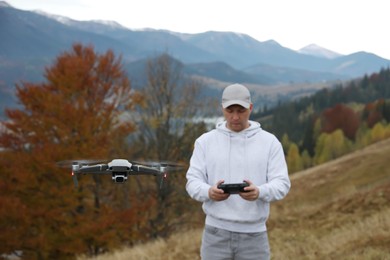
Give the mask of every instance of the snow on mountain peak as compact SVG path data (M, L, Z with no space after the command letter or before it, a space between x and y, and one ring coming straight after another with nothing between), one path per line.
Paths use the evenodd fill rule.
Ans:
M64 16L52 14L45 12L41 10L36 10L32 11L40 15L45 16L49 18L57 21L64 24L68 24L71 20L70 18Z
M110 20L90 20L93 22L102 24L108 26L112 28L125 28L125 27L118 23L118 22Z
M63 24L68 25L74 25L75 22L81 22L70 18L64 16L47 13L43 11L39 10L35 10L34 12L47 17ZM112 28L114 29L117 28L125 28L117 22L116 21L100 20L93 20L89 21L86 22L89 22L101 24Z
M11 5L4 1L0 1L0 7L13 7Z
M342 55L333 51L326 49L315 44L311 44L304 47L297 51L300 53L308 55L315 56L323 58L332 59L342 56Z

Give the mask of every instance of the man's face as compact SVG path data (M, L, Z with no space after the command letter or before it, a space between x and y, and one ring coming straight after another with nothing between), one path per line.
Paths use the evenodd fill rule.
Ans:
M253 107L252 103L249 109L247 109L239 105L232 105L222 110L225 118L227 122L227 128L233 131L238 132L239 132L249 127L249 117Z

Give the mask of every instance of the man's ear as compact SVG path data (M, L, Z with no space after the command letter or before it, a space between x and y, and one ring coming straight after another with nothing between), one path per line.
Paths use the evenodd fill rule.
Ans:
M253 103L251 103L250 106L250 108L249 108L252 113L253 107Z

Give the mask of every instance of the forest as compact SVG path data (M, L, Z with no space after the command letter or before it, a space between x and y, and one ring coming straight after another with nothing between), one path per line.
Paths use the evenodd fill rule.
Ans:
M287 159L290 173L311 167L325 162L373 143L390 137L390 68L385 68L378 72L352 81L337 85L332 88L325 88L312 95L290 102L283 103L271 109L262 111L253 115L253 119L262 123L262 127L276 135L282 142Z
M146 68L147 82L144 88L135 91L122 66L121 59L111 51L97 53L92 46L74 44L70 50L60 54L44 72L45 83L22 82L16 85L16 95L21 106L17 109L9 109L5 111L7 119L1 122L0 137L0 258L8 255L17 256L23 259L70 259L81 254L93 256L119 248L144 242L157 237L166 237L178 230L199 225L203 220L192 219L192 212L200 206L189 198L185 190L185 172L170 175L162 188L158 179L148 176L135 176L123 185L116 185L103 176L81 176L77 189L73 186L70 170L58 167L56 162L68 159L83 159L121 158L141 160L162 160L187 163L192 152L194 140L207 129L205 123L193 120L213 102L200 96L201 84L188 78L182 73L180 63L175 63L166 53L150 59ZM275 133L282 143L287 157L290 173L319 164L376 141L390 137L390 69L384 69L377 73L335 88L323 90L311 96L293 102L280 104L275 108L252 115L265 129Z

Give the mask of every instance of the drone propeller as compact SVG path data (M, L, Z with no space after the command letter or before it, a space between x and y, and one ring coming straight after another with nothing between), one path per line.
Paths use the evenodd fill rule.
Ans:
M79 165L87 165L94 164L103 163L107 162L107 160L99 159L80 159L78 160L66 160L60 161L56 163L57 166L63 168L69 168L76 164Z
M138 164L139 164L151 167L157 167L172 170L179 170L184 169L185 165L181 163L174 162L168 161L133 161L133 163Z

